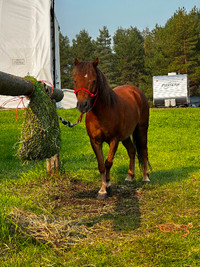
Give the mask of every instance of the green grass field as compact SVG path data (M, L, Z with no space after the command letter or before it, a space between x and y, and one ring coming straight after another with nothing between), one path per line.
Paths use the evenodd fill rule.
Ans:
M15 121L15 111L0 111L0 218L0 266L94 266L189 266L193 267L200 266L200 124L200 109L151 109L148 146L149 150L149 158L152 168L150 185L142 186L142 176L137 163L136 172L136 182L130 186L123 185L128 169L128 157L124 147L120 145L116 154L111 172L113 195L104 201L98 201L96 197L100 184L100 179L96 159L90 146L89 140L83 122L72 129L61 124L62 137L61 162L61 172L54 176L47 176L44 162L22 165L16 157L17 145L21 129L23 111L18 111L18 122ZM58 110L59 115L75 123L79 116L78 110ZM105 156L108 151L108 146L104 145Z

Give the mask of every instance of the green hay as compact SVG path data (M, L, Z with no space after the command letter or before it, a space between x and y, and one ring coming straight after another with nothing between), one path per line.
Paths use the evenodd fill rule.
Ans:
M58 153L60 149L60 145L61 141L60 136L60 130L56 108L53 102L49 97L44 90L42 85L33 78L31 77L26 77L34 83L35 89L31 97L30 102L25 112L18 152L18 156L21 161L43 160L51 157Z

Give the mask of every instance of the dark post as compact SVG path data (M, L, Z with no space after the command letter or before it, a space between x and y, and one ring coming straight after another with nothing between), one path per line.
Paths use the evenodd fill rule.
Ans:
M31 95L34 89L34 87L33 83L29 80L25 78L21 78L21 77L5 73L0 71L0 95L4 95L17 96L23 95L27 96ZM53 88L53 94L51 95L51 99L55 99L56 102L58 102L62 100L64 96L63 91L60 89ZM50 93L52 90L52 89L50 86L49 89Z

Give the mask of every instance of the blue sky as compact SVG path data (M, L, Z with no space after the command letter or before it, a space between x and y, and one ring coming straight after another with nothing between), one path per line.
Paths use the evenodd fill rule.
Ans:
M200 0L55 0L55 7L56 13L60 26L62 34L69 37L70 41L83 29L87 30L90 36L94 39L99 35L99 31L103 26L107 26L109 33L113 36L115 32L119 27L128 28L131 26L136 27L141 31L147 27L151 30L157 25L164 26L166 22L174 13L179 7L185 7L188 12L196 5L200 9Z

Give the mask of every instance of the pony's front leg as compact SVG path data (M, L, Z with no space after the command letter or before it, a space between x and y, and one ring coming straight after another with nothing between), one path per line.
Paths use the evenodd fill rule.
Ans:
M106 180L105 169L104 159L102 149L102 143L96 143L91 140L90 139L92 147L96 156L98 163L98 168L100 173L101 179L101 187L98 193L97 199L104 200L107 196L107 190L106 190L108 185Z
M113 162L113 159L118 147L119 141L116 139L115 139L111 141L109 145L110 145L109 150L109 152L107 158L105 162L106 172L106 177L107 189L107 193L110 194L111 192L110 174L110 170L112 166Z

